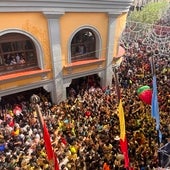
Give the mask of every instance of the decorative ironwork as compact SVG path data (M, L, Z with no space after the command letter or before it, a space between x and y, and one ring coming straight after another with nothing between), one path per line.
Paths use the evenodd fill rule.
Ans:
M124 46L124 48L128 49L131 44L132 43L140 41L145 47L149 47L150 49L150 51L155 51L156 49L159 54L160 55L169 56L170 52L170 17L169 12L170 14L170 7L166 12L157 23L158 24L152 24L154 25L130 21L127 22L124 32L123 31L120 43Z

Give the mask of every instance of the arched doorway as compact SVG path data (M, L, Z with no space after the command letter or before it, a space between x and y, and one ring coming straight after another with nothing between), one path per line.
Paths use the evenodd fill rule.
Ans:
M0 107L3 109L5 109L7 105L8 107L12 106L11 107L14 105L19 104L23 102L29 102L32 95L34 94L38 95L43 102L47 101L51 102L51 98L50 93L46 91L43 87L38 87L40 88L37 88L21 92L16 93L9 95L1 97L0 103Z
M70 83L69 87L66 88L67 97L73 96L77 96L79 93L80 95L84 93L84 91L90 89L92 86L96 88L99 87L101 87L100 76L99 78L98 74L92 74L94 75L90 75L78 78L72 80L71 85Z

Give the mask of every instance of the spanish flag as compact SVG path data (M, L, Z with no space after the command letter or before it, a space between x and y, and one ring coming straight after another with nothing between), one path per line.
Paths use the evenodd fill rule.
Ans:
M124 156L125 166L124 164L125 168L127 168L129 167L129 163L128 150L126 135L125 130L125 123L124 112L122 104L122 100L120 99L118 110L119 114L120 130L120 144L121 150Z

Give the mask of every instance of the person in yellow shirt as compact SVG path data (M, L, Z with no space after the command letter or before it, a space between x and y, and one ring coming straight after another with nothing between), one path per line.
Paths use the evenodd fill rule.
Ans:
M16 126L14 126L14 128L12 132L12 136L18 136L20 132L20 128Z

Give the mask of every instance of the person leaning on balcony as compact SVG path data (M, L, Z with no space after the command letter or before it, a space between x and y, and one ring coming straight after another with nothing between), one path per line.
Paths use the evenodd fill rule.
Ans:
M26 63L25 62L24 56L23 58L22 56L19 63L22 64Z
M17 64L21 63L20 62L20 57L18 53L17 52L16 59Z
M8 54L5 58L5 63L6 65L10 65L12 59L10 55Z
M14 65L17 64L17 63L16 59L13 55L12 58L10 62L10 65Z
M3 63L3 60L1 55L0 57L0 65L4 64Z

